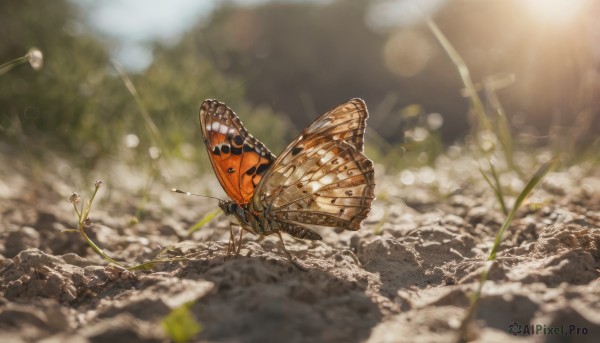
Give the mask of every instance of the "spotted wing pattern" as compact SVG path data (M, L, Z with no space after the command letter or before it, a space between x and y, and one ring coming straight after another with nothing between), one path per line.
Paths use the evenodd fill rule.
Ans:
M259 141L249 134L235 113L226 105L215 100L207 100L202 103L199 114L202 133L208 155L216 175L221 185L230 198L237 204L246 204L251 200L263 176L272 165L276 157Z
M366 126L366 121L368 114L364 101L360 99L352 99L346 103L339 106L317 118L290 146L296 144L301 140L309 140L319 138L323 138L332 139L338 141L342 140L354 146L359 152L363 152L364 140L364 133ZM302 145L298 145L295 149L301 149Z
M278 158L263 178L252 201L250 210L259 213L264 212L265 219L271 222L272 230L283 230L299 238L321 239L306 226L329 227L339 227L350 230L359 230L361 221L368 215L374 196L375 185L373 164L363 153L363 138L368 114L365 103L359 99L353 99L318 118L293 142L286 149Z

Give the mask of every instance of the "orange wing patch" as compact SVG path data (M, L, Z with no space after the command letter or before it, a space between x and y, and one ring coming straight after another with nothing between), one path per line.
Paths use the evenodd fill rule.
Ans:
M205 100L201 106L199 117L204 140L208 155L218 180L229 197L237 204L245 204L251 201L256 188L262 177L274 162L275 157L264 145L249 134L233 111L225 105L215 100Z

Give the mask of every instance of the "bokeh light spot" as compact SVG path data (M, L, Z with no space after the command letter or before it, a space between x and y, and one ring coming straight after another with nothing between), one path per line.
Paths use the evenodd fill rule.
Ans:
M519 2L535 18L541 21L546 21L555 23L566 22L573 18L578 13L581 6L586 0L523 0Z
M396 33L389 38L384 47L383 54L386 67L393 73L402 77L409 77L417 74L423 70L427 63L431 58L434 51L434 47L430 42L429 38L420 32L411 30L403 30Z
M129 148L136 148L139 144L139 139L137 135L133 134L128 134L124 137L123 141L126 147Z

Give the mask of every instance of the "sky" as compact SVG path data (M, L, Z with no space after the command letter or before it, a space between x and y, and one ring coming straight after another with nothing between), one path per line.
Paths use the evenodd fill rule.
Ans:
M71 0L76 4L80 6L86 15L89 25L99 33L114 39L118 42L118 47L112 52L112 58L131 71L140 71L147 67L152 61L152 54L148 43L157 40L163 43L176 44L181 34L195 24L199 18L208 16L217 4L218 0L193 1L187 0L110 0L104 1L82 0Z

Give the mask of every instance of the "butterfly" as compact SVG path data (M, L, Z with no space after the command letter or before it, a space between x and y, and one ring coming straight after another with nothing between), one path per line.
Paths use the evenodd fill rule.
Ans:
M314 229L325 228L342 228L348 230L358 230L362 221L367 217L374 199L375 184L373 163L364 155L364 135L368 113L365 102L360 99L353 99L316 118L277 158L263 143L251 136L234 112L224 104L215 100L207 100L202 103L199 114L202 135L211 164L219 182L231 200L218 202L225 215L233 215L241 225L238 253L241 245L241 235L246 231L258 235L277 234L290 261L301 269L287 250L281 235L282 231L296 238L321 241L321 235ZM230 249L233 243L233 234L230 227Z

